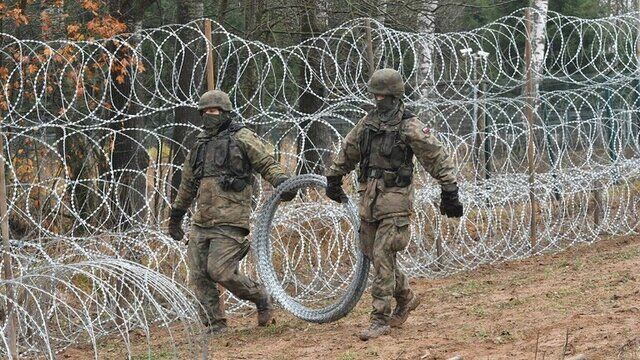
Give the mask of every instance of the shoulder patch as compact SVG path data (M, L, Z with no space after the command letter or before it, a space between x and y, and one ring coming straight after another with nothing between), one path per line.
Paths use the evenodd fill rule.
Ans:
M422 130L422 131L425 135L429 136L431 132L431 128L427 127L424 127Z

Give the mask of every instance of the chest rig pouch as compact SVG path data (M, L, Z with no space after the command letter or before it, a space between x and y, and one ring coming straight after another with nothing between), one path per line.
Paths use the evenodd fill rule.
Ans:
M383 178L386 187L405 187L411 184L413 172L413 152L400 135L405 118L413 116L410 112L400 113L396 119L383 123L373 112L368 115L364 125L364 130L360 142L361 159L358 177L358 182L365 182L370 178Z
M243 190L250 184L252 168L249 160L240 147L236 139L232 135L244 127L244 126L238 123L231 123L228 128L220 132L214 136L198 139L193 151L195 155L190 159L195 179L199 182L203 177L217 177L221 190L239 192Z

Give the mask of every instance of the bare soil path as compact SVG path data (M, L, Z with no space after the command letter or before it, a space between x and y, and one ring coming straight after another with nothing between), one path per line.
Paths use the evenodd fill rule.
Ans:
M254 328L254 314L230 318L230 331L209 342L209 358L220 359L447 359L459 354L465 359L535 359L555 359L582 353L589 359L640 359L640 236L606 238L590 246L579 246L560 253L486 266L443 279L412 279L412 286L423 302L402 328L394 330L390 335L366 342L361 341L354 335L367 324L371 297L366 293L355 310L347 317L334 323L321 325L309 324L278 310L278 324L262 329ZM154 345L149 354L143 339L139 350L134 348L136 359L167 359L175 357L162 330L156 330L151 340ZM123 359L125 352L118 345L106 341L101 347L101 359ZM179 358L189 358L188 343L177 338ZM83 358L80 349L68 349L60 358Z

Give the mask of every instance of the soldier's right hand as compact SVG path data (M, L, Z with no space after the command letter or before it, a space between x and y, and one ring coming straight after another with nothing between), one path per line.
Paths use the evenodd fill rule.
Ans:
M339 203L345 203L348 199L348 198L342 187L342 176L327 176L327 185L325 193L330 199Z
M458 192L458 188L456 184L446 185L450 189L441 188L441 196L440 211L442 215L445 215L450 218L458 218L463 216L463 206L459 199Z
M171 212L168 226L168 230L169 234L174 240L178 241L182 241L185 234L182 228L182 219L187 211L176 209L172 209Z

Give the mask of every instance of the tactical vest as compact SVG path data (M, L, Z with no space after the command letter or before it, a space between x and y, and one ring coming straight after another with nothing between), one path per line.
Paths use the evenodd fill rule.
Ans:
M360 142L360 163L358 181L365 182L370 178L383 178L386 187L405 187L411 184L413 172L413 152L401 136L401 131L406 119L414 116L406 110L397 120L384 123L375 119L375 113L370 113L365 120L363 133Z
M236 139L232 135L244 127L242 124L232 122L228 127L217 134L210 137L198 139L192 152L196 156L192 156L190 160L193 171L194 177L198 182L205 177L218 177L221 188L225 191L241 192L246 186L250 184L252 169L250 161L240 147Z

